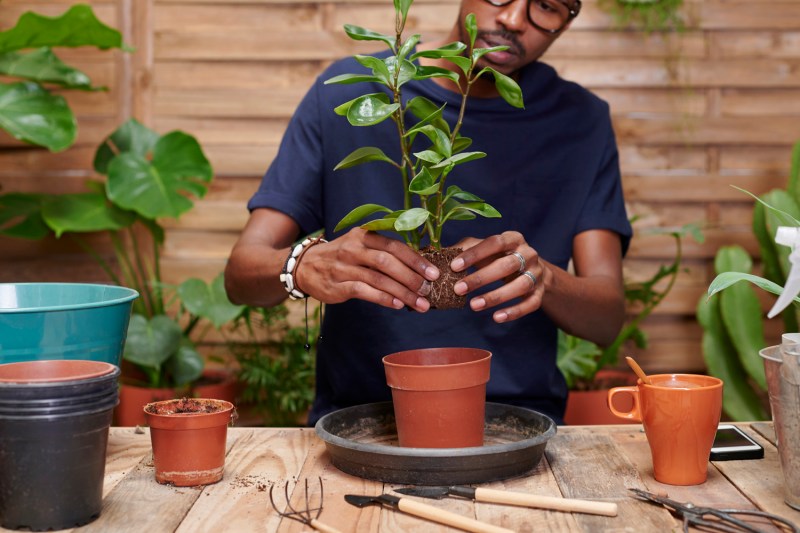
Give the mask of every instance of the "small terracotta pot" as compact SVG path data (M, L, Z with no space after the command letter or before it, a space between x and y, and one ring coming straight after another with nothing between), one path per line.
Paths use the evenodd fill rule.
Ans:
M226 446L227 428L234 410L233 404L222 400L190 398L155 402L144 406L144 415L150 430L156 481L163 484L171 484L177 486L193 486L213 484L221 480L223 476Z
M433 348L405 351L389 355L383 358L387 382L391 388L398 434L399 445L403 447L432 448L456 448L483 446L486 387L490 373L491 353L485 350L468 348Z

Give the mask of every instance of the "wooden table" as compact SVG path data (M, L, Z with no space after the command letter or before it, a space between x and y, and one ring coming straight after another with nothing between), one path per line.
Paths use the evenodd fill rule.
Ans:
M309 531L308 527L280 517L269 503L269 485L309 478L314 488L320 475L324 483L324 508L320 520L345 532L435 532L458 531L391 510L374 506L360 509L343 501L346 493L378 495L395 487L346 475L330 464L324 445L312 429L230 428L224 479L215 485L195 488L178 488L155 483L148 429L112 428L110 434L102 515L95 521L74 531L84 533L97 531L108 532L281 532ZM766 448L764 460L718 462L710 465L707 483L691 487L678 487L660 484L653 479L649 449L640 425L610 426L558 427L558 434L548 442L545 455L539 466L527 476L484 486L546 495L614 501L619 505L618 517L602 517L471 502L454 498L420 501L518 531L680 531L680 522L663 508L632 498L627 488L634 487L667 494L677 500L718 507L757 508L780 515L800 525L800 513L783 504L783 480L770 423L740 425ZM297 491L292 500L299 502Z

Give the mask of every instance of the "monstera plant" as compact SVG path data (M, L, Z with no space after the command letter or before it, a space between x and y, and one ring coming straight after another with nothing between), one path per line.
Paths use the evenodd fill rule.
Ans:
M73 113L63 96L52 93L52 88L91 91L103 89L92 85L90 78L81 71L62 62L52 49L58 47L78 47L91 46L104 50L112 48L125 49L120 32L99 22L89 5L75 5L59 17L47 17L31 12L24 13L13 28L0 33L0 72L8 81L0 82L0 127L12 136L22 141L45 147L54 152L64 150L74 143L77 132L77 124Z
M106 180L89 182L86 192L67 194L32 194L10 193L0 196L0 234L27 239L40 239L52 234L60 238L71 238L96 260L115 283L136 289L141 294L135 303L123 358L142 370L144 383L151 387L169 387L185 385L198 378L203 370L203 361L189 336L203 318L218 328L236 317L244 308L229 303L220 276L209 285L198 279L188 279L175 288L162 283L161 252L164 241L164 229L159 221L169 218L177 219L193 207L192 198L203 198L213 175L212 168L195 138L181 131L172 131L162 136L132 119L122 125L101 144L95 155L94 168ZM105 232L111 241L116 259L115 265L106 260L100 250L93 248L86 235Z

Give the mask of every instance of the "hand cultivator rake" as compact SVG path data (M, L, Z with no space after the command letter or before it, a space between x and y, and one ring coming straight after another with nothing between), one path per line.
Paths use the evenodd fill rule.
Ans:
M325 533L341 533L337 529L323 523L318 520L323 508L323 501L324 489L321 477L319 477L319 487L318 504L316 504L316 498L312 496L309 490L308 478L304 480L303 508L296 508L292 506L288 480L284 486L284 494L286 505L283 511L280 510L275 501L273 495L274 484L270 486L269 497L272 506L278 514L282 517L297 521L318 531Z

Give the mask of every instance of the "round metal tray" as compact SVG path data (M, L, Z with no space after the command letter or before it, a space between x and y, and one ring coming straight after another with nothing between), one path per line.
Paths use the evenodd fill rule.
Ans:
M316 433L324 441L332 462L339 470L359 477L391 483L433 485L474 484L500 480L524 474L535 468L541 460L547 441L556 434L556 426L552 419L540 413L520 407L486 402L484 446L463 448L404 448L398 446L392 402L381 402L342 409L322 417L315 426Z

